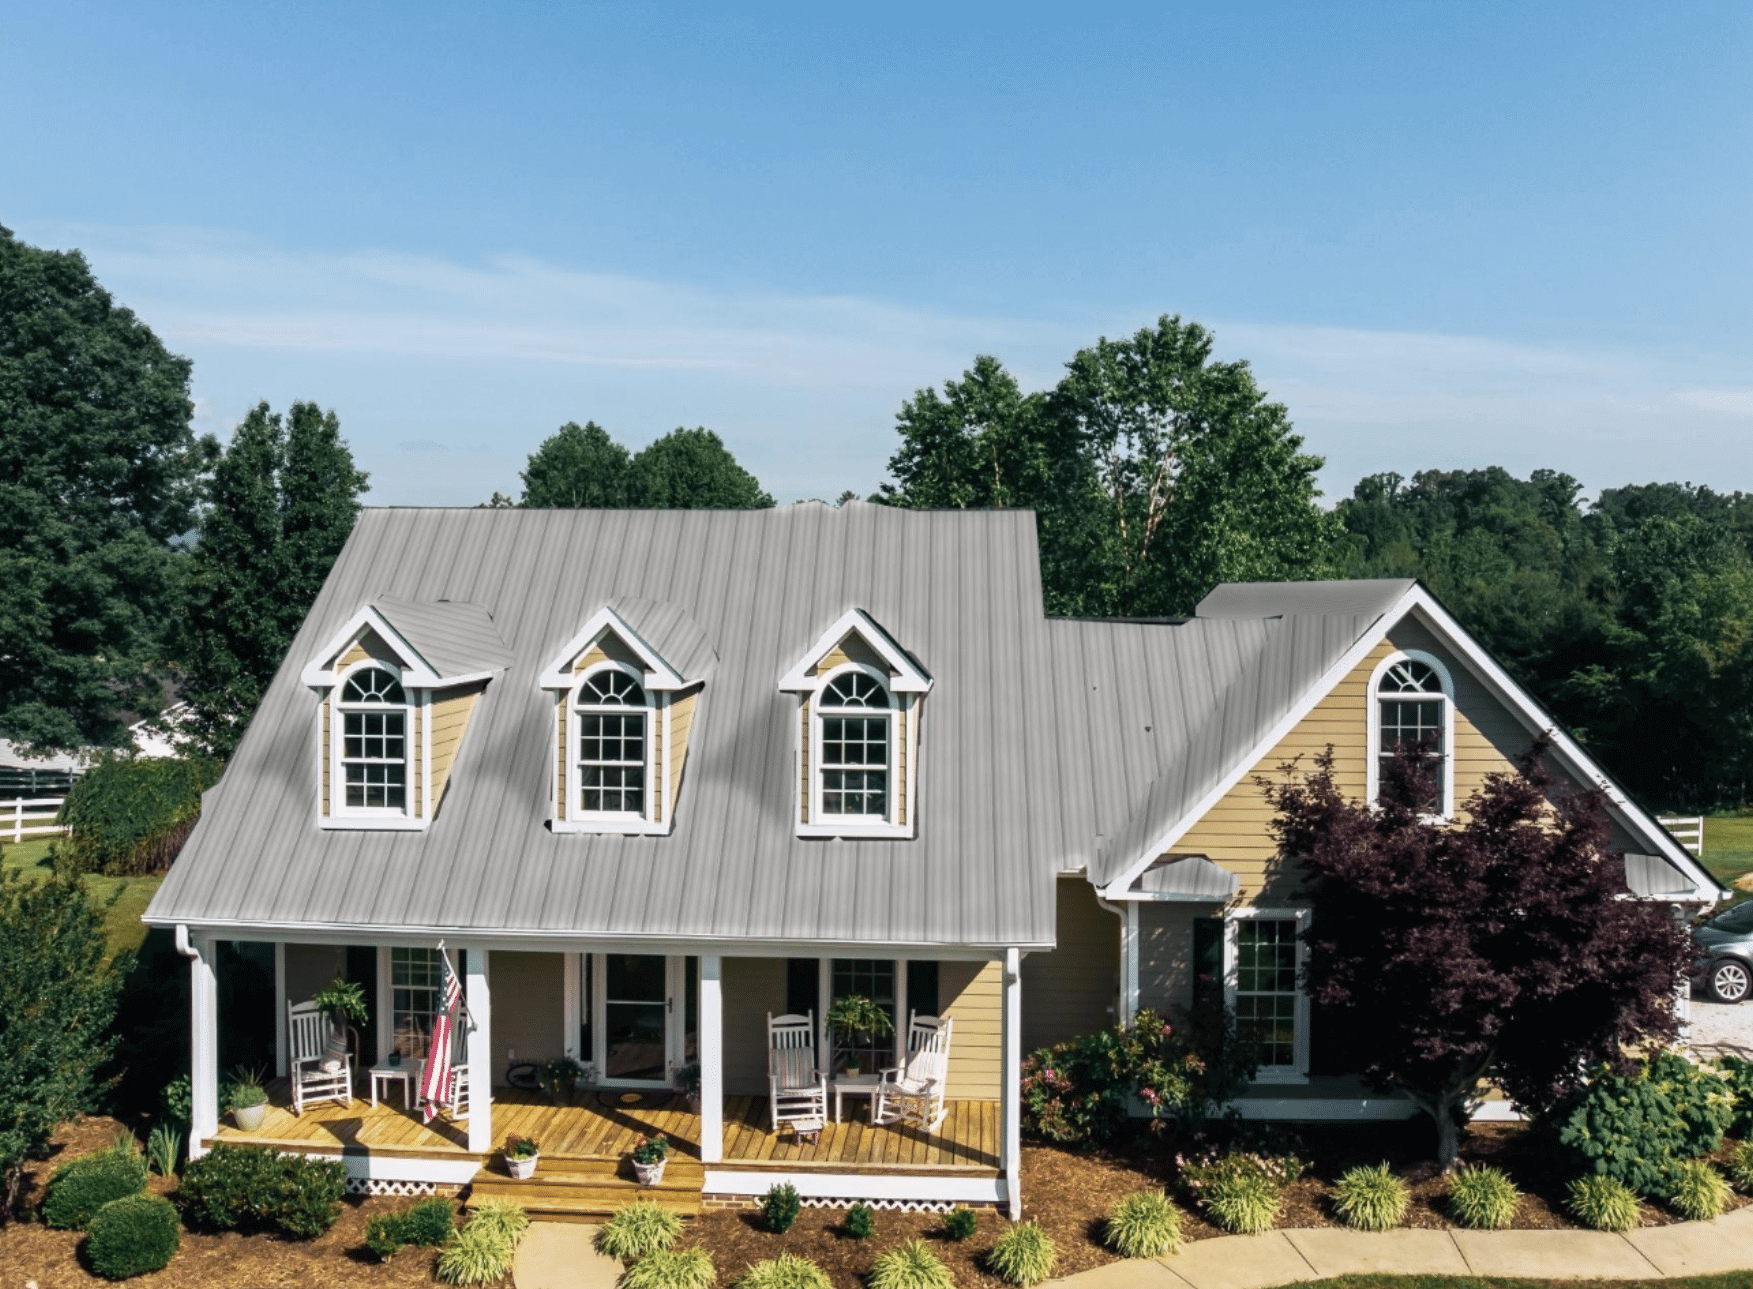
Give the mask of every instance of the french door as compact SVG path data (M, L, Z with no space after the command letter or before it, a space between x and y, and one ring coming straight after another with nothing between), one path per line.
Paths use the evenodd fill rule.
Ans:
M696 984L691 978L697 960L678 956L623 954L586 954L587 993L586 1048L601 1085L612 1087L658 1087L671 1085L673 1071L694 1059Z

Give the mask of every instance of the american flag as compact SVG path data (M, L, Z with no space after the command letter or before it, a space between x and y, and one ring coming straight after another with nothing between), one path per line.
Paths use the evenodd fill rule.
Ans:
M441 943L439 949L442 966L442 984L437 1011L434 1015L431 1036L421 1090L423 1120L429 1122L433 1118L439 1105L449 1105L452 1099L452 1071L450 1057L457 1010L462 998L462 986Z

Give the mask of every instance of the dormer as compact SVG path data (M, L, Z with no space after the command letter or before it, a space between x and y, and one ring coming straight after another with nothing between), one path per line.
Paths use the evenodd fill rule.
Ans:
M804 837L857 837L910 838L916 835L916 774L921 706L933 683L920 664L862 609L854 608L833 624L780 680L779 690L798 695L797 785L797 835Z
M437 814L476 703L489 681L511 664L511 656L485 607L465 602L408 600L382 596L359 609L304 668L300 678L319 693L319 825L328 829L423 830Z
M542 671L539 684L554 697L553 756L550 775L550 821L554 832L665 835L673 830L689 745L704 685L718 657L690 617L673 604L623 597L610 602L591 617Z

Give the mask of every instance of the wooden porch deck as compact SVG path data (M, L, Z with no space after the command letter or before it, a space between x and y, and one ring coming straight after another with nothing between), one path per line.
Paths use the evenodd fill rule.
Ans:
M848 1100L846 1121L828 1124L814 1146L768 1130L767 1099L735 1095L724 1102L724 1167L854 1172L895 1172L993 1176L998 1172L1001 1141L1000 1107L996 1101L952 1101L942 1129L929 1136L909 1127L870 1125L867 1099ZM509 1133L536 1138L544 1159L619 1159L648 1134L663 1132L679 1155L698 1160L700 1117L678 1096L605 1090L581 1095L581 1104L559 1108L535 1091L495 1089L493 1112L494 1139L501 1143ZM302 1117L291 1114L288 1083L279 1079L269 1087L270 1107L261 1129L247 1134L224 1121L213 1140L273 1146L284 1151L315 1153L341 1152L404 1157L468 1156L466 1124L454 1124L442 1115L427 1124L400 1106L398 1090L376 1107L358 1098L345 1107L330 1102L308 1105Z

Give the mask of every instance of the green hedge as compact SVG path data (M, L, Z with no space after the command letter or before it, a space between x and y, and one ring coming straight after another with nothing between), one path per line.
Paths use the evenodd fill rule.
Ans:
M1679 1163L1714 1152L1736 1115L1734 1089L1717 1070L1693 1063L1677 1052L1661 1052L1627 1074L1603 1069L1553 1113L1568 1169L1613 1178L1643 1197L1665 1197L1673 1187Z
M147 1164L142 1156L128 1152L109 1150L73 1160L58 1169L48 1184L42 1210L43 1219L48 1226L66 1229L84 1229L101 1208L110 1202L143 1192L147 1184Z
M166 1266L179 1247L180 1233L177 1210L169 1201L159 1196L137 1194L109 1202L98 1211L90 1222L87 1253L94 1270L107 1278L117 1280L159 1270Z
M74 783L60 811L60 821L70 826L70 835L54 843L54 862L58 871L126 875L161 873L168 869L200 814L201 794L219 778L220 763L202 758L152 758L105 755Z
M214 1229L264 1230L275 1229L296 1238L311 1239L326 1232L340 1215L346 1177L345 1165L338 1161L279 1154L267 1148L215 1145L207 1155L186 1164L178 1192L191 1223Z

